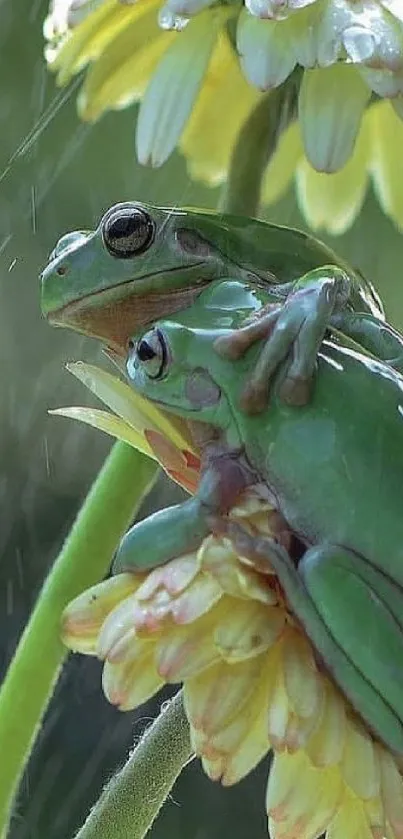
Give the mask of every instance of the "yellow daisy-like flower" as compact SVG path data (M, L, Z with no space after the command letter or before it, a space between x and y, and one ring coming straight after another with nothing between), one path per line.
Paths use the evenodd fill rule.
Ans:
M107 699L122 710L134 709L155 694L164 683L183 683L185 706L190 725L192 746L209 777L226 785L235 784L255 767L270 748L275 752L268 782L266 806L272 839L315 839L326 831L328 839L400 839L403 832L403 781L394 757L376 741L315 659L311 644L287 607L276 577L268 566L258 567L236 553L229 538L209 535L195 552L180 557L144 575L122 573L93 587L71 602L63 614L62 635L67 646L74 651L97 656L104 661L103 686ZM169 473L175 462L176 479L188 476L189 459L192 465L193 492L198 473L198 455L189 439L186 426L147 403L128 386L98 368L80 363L69 368L117 413L80 408L57 411L89 423L128 442L160 460ZM254 535L274 535L287 547L288 536L282 529L282 520L255 487L248 490L228 515Z
M283 84L298 65L304 70L299 96L297 140L283 139L280 143L281 166L271 166L264 197L268 203L279 193L278 180L288 182L296 170L301 206L315 226L325 226L334 233L346 228L360 207L369 173L374 177L384 209L402 225L403 188L398 188L394 161L401 148L403 105L403 6L400 0L248 0L221 4L207 0L145 0L55 0L45 24L47 60L61 86L86 65L88 69L79 97L79 111L84 120L95 121L109 108L122 108L134 101L141 101L136 132L137 156L142 163L160 167L178 143L188 159L190 175L216 185L226 179L233 146L240 129L264 93ZM337 223L322 208L341 192L347 183L346 198L339 200ZM340 173L340 180L315 179L316 172ZM380 110L371 101L372 94L387 100ZM290 142L298 147L298 156L289 154Z

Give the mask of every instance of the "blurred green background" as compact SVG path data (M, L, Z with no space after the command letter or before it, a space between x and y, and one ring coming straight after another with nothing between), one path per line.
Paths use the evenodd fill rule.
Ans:
M47 1L0 0L0 118L1 122L0 165L0 429L1 579L0 584L1 666L4 673L42 581L111 443L105 435L67 420L46 415L49 407L88 403L87 391L63 369L66 359L101 360L98 345L63 331L53 330L41 319L37 277L58 237L69 229L92 227L112 202L134 199L166 204L215 206L219 193L189 182L183 160L178 154L161 170L141 169L134 160L134 109L110 114L94 127L80 125L76 115L74 92L57 91L43 61L42 25L47 9ZM11 839L70 839L111 773L124 761L128 750L155 713L162 698L135 713L121 714L106 704L100 689L100 668L97 662L76 656L69 659L44 724L14 812ZM237 788L226 790L204 778L196 760L185 770L153 831L154 839L218 839L221 835L265 837L264 797L268 761ZM359 219L349 233L330 244L362 270L381 292L391 323L403 329L403 238L381 213L371 193ZM267 216L277 222L307 228L297 210L293 193ZM176 491L162 478L147 505L147 509L166 503Z

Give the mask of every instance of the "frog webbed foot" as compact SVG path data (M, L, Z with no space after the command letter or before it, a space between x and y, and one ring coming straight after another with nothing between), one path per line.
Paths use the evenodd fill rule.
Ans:
M350 283L349 277L340 269L327 266L308 273L294 284L284 301L264 309L254 322L216 340L215 349L222 356L232 359L240 358L256 341L263 339L264 343L251 377L244 389L240 405L246 413L253 414L263 411L267 407L272 380L281 365L283 365L281 381L279 381L279 396L285 403L295 406L305 405L309 401L315 372L318 352L331 320L333 313L344 306L349 297ZM272 292L281 295L282 287Z

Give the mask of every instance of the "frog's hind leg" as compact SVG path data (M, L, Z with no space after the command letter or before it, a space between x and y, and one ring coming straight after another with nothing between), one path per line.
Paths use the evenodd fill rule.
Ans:
M305 553L297 566L287 552L273 540L262 536L254 540L242 535L237 546L244 554L261 562L264 557L276 573L291 611L296 615L334 680L377 737L396 753L403 755L403 590L380 571L352 552L338 546L328 545L311 548Z

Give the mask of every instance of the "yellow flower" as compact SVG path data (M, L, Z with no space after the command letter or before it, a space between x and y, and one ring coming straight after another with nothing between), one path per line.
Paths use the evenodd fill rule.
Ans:
M185 706L190 725L192 746L209 777L227 786L239 782L272 748L275 756L268 781L266 805L272 839L315 839L326 831L328 839L401 839L403 820L403 781L394 757L371 735L322 668L318 668L310 642L288 610L276 577L268 565L258 567L236 553L229 538L209 535L196 552L184 555L144 575L120 574L89 589L69 604L62 618L62 637L69 649L103 659L103 688L108 700L122 710L134 709L155 694L164 683L183 683ZM113 376L90 365L79 363L68 368L115 411L116 415L87 408L65 409L57 412L80 419L126 441L158 459L165 468L193 492L197 481L199 462L185 425L157 409ZM248 490L228 515L252 535L273 535L288 548L281 517L261 496L257 486Z
M103 689L108 700L124 711L141 705L165 683L183 682L185 707L190 725L192 746L209 777L227 786L236 783L255 767L271 748L275 754L267 786L267 810L272 837L315 839L325 831L331 839L362 837L400 837L403 814L403 782L393 757L370 735L327 676L317 668L311 646L287 610L270 568L258 571L235 553L229 539L209 536L196 553L182 556L143 576L121 574L86 591L68 606L63 617L62 635L65 643L73 650L100 657L104 662ZM251 490L229 515L256 533L275 533L275 512Z
M402 225L403 188L398 188L394 162L401 147L403 106L403 6L400 0L250 0L221 4L206 0L150 0L56 0L43 28L48 43L45 55L61 86L85 66L88 70L78 99L81 118L94 122L109 108L122 108L134 101L141 101L137 123L136 144L140 163L161 166L178 143L188 159L190 175L216 185L226 179L231 153L240 129L263 93L282 84L298 66L304 69L298 104L299 128L293 128L299 152L297 178L301 206L315 226L323 225L335 233L349 225L360 207L368 174L372 174L386 212ZM278 146L283 168L274 179L276 185L265 189L265 201L272 201L280 178L288 182L297 168L287 151L291 141L285 137ZM334 191L341 193L341 183L347 186L345 199L339 201L338 221L333 222L323 210L323 186L325 182L329 205ZM380 123L378 106L371 103L371 93L390 101L381 104L385 128L370 129L371 142L366 144L365 116L373 113L372 123ZM339 181L320 179L321 186L316 188L315 172L340 173Z
M294 179L300 209L313 230L324 230L333 235L339 235L346 231L360 212L370 180L383 210L396 224L403 231L403 180L395 174L400 171L403 142L403 122L386 101L379 101L367 109L363 117L354 150L346 164L337 173L327 174L316 171L308 161L304 151L300 127L296 122L283 133L281 141L266 170L263 186L263 203L274 204L286 191Z

